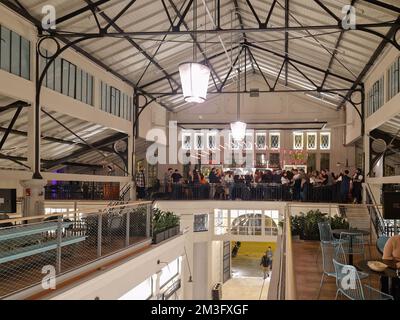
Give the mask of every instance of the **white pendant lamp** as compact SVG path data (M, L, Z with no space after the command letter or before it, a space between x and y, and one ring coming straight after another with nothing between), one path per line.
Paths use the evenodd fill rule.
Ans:
M206 66L202 64L194 62L187 62L179 65L179 70L183 93L184 98L186 102L203 103L206 99L208 86L210 73L210 69Z
M240 73L240 69L239 67L237 71L238 73L238 89L237 98L237 121L230 124L231 129L231 133L232 139L236 142L243 142L245 138L247 125L246 123L240 121Z
M179 65L179 70L183 94L185 102L203 103L206 99L207 93L210 74L210 68L203 64L197 62L197 46L196 48L197 38L196 34L197 26L197 0L193 0L193 29L194 33L193 38L193 62L183 63Z

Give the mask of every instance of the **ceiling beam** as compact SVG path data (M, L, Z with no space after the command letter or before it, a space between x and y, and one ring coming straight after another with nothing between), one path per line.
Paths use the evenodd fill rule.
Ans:
M168 80L174 82L177 86L181 86L180 85L174 78L170 76L160 64L147 53L144 49L128 36L124 36L124 30L117 25L106 13L102 12L97 8L97 10L100 16L118 32L125 40L141 54L147 59L153 63L167 78ZM93 4L92 0L84 0L85 2L89 4Z
M335 44L335 46L331 55L331 57L326 70L323 80L321 83L320 87L323 88L328 77L328 72L331 68L336 57L339 47L344 35L344 31L342 30L340 33L338 38ZM352 0L350 4L350 6L354 6L355 5L357 0Z
M66 140L58 138L47 136L42 134L41 138L42 140L66 145L72 145L80 147L84 147L88 146L86 144L70 140ZM14 129L10 129L10 134L27 137L28 133L27 132ZM110 152L110 148L100 148L101 151ZM4 127L0 127L0 132L6 132L7 128ZM125 139L120 139L125 141L128 137L126 135Z
M100 0L93 3L94 4L89 4L86 6L67 14L61 17L56 19L56 26L76 17L88 11L95 9L93 8L99 6L108 2L110 2L110 0Z
M104 70L110 73L122 81L126 83L136 90L141 94L145 95L152 99L155 99L155 97L151 95L147 94L147 92L141 88L137 88L135 84L130 80L112 69L103 62L76 45L73 45L70 47L100 67ZM10 1L8 0L1 0L1 2L7 7L29 21L40 30L41 28L41 22L34 17L28 12L23 10ZM57 38L65 44L69 44L71 41L67 37L57 34ZM162 102L158 100L158 104L163 107L170 112L174 111L169 106Z
M289 66L288 62L289 52L289 34L286 30L285 32L285 86L289 85L288 84L288 80ZM288 28L289 26L289 0L285 0L285 27Z
M7 111L11 109L22 107L22 108L31 106L31 105L23 101L16 101L14 102L9 104L5 106L0 106L0 113Z
M72 159L79 157L89 152L92 152L93 150L91 147L87 146L68 155L58 159L52 160L45 164L45 169L49 170L50 169L55 166L60 165L69 160ZM126 135L121 133L118 133L114 135L101 140L91 144L94 148L98 149L106 147L126 137Z
M63 32L63 30L58 30L57 34L73 38L84 36L99 37L119 37L124 36L129 37L142 36L146 36L177 35L186 35L195 34L199 35L203 34L216 35L221 34L244 33L266 33L270 32L275 33L303 31L320 30L335 30L339 31L344 30L345 32L366 31L370 31L367 29L386 28L396 26L398 26L393 20L374 23L362 23L354 25L354 28L350 29L346 29L340 24L311 25L291 26L287 27L283 26L273 26L265 28L258 28L254 27L242 29L238 28L214 29L200 29L195 31L191 30L186 30L172 31L164 30L142 31L111 32L101 35L96 33L72 32Z
M365 76L369 71L372 67L378 58L381 54L388 42L387 40L383 39L380 43L367 63L354 82L350 90L342 101L339 106L339 108L343 106L348 99L349 99L351 95L353 90L357 89L358 86L361 85L363 80ZM390 29L387 33L386 36L387 39L391 39L395 34L398 29L400 22L400 16L396 19L395 24Z
M328 74L332 76L350 83L354 83L354 80L340 75L332 72L310 64L294 58L288 57L288 61L298 64L318 72L323 73L328 72ZM269 49L250 43L246 43L247 46L267 52L279 57L285 59L285 54L279 53Z
M361 0L363 1L372 4L381 8L387 9L395 12L400 13L400 7L389 4L381 1L373 0Z
M0 142L0 150L2 149L10 133L10 132L13 128L23 108L24 107L19 106L16 111L8 127L4 133L2 138Z

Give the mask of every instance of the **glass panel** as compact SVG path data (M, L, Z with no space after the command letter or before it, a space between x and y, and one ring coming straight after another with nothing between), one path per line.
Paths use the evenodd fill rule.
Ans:
M204 147L204 138L203 133L195 133L195 150L202 150Z
M191 134L189 133L183 133L182 136L182 148L185 150L191 150L192 146L191 138Z
M110 108L110 113L115 114L115 89L116 88L112 87L110 89L110 104L111 110Z
M104 111L106 107L106 85L102 80L101 83L101 110L103 110Z
M160 281L160 287L162 287L166 285L169 282L176 276L179 274L179 258L170 263L166 266L162 268L161 272Z
M316 154L314 153L309 153L307 157L307 172L312 172L316 170Z
M278 153L271 153L270 156L269 167L274 168L279 168L280 166L280 154Z
M297 133L293 133L293 149L298 150L304 149L303 148L303 133L299 133L295 132Z
M20 64L21 58L20 53L21 55L20 48L21 48L20 37L19 35L13 32L11 34L11 73L12 73L19 76L20 74Z
M208 136L208 148L211 150L216 150L217 146L217 140L216 142L217 138L217 133L216 133L212 132L214 133L209 133Z
M54 90L54 63L51 63L51 64L48 69L47 73L46 82L46 87L50 89Z
M62 60L62 68L63 72L62 79L62 94L66 95L68 94L69 76L69 62L65 60Z
M21 76L26 79L30 80L30 43L27 39L21 38Z
M267 142L266 141L266 133L256 133L256 143L257 149L261 149L262 150L266 149Z
M321 133L320 136L320 149L323 150L329 150L330 148L330 134L329 132L327 133Z
M83 71L82 72L82 102L87 103L87 73Z
M55 62L55 77L54 86L54 90L60 93L61 93L62 73L62 59L60 58L56 58L54 64Z
M118 90L116 90L116 101L115 114L116 116L120 116L120 100L121 92Z
M270 133L270 148L273 149L279 149L280 147L280 134L278 133Z
M87 104L89 105L93 105L93 88L94 84L93 79L93 75L92 77L89 73L87 76L88 81L87 88Z
M68 96L75 98L75 84L76 70L76 66L72 64L70 64L69 73L69 83Z
M307 149L310 150L316 150L317 148L317 133L307 133Z
M330 167L330 154L328 153L323 153L321 154L320 163L320 167L321 171L323 169L329 169Z
M76 79L76 99L80 101L82 100L82 70L79 68L77 68Z
M11 54L10 56L11 48L11 31L3 26L1 26L1 69L10 72L10 64Z

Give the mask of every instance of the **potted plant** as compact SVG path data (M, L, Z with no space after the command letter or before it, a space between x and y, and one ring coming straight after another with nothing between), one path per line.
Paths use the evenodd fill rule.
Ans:
M311 210L306 213L301 212L299 215L291 217L291 228L293 236L299 236L301 240L319 240L319 232L318 223L320 222L329 221L332 229L349 229L349 224L345 218L340 216L327 217L327 213L323 213L318 209L316 210Z
M180 229L180 220L179 216L178 216L173 213L168 211L166 212L159 209L154 209L153 216L153 242L156 244L167 239L177 235Z

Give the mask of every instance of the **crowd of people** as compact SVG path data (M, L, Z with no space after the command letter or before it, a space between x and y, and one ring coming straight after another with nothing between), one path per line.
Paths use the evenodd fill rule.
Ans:
M205 192L209 192L211 198L236 199L242 197L247 192L251 199L255 192L258 198L260 188L277 187L283 200L307 201L318 200L337 200L338 202L347 203L351 201L357 203L361 203L362 199L362 183L364 178L360 169L356 169L351 176L349 170L345 170L337 174L326 169L319 171L315 171L306 173L303 169L279 170L261 170L257 169L254 173L244 174L238 174L232 171L223 171L218 168L212 168L207 178L199 170L195 169L189 172L186 178L176 169L169 168L164 177L165 189L166 193L173 194L175 198L180 196L176 192L183 192L182 185L188 186L185 192L190 192L196 185ZM265 190L262 195L266 195ZM322 199L314 199L319 197ZM327 197L332 199L325 199Z

